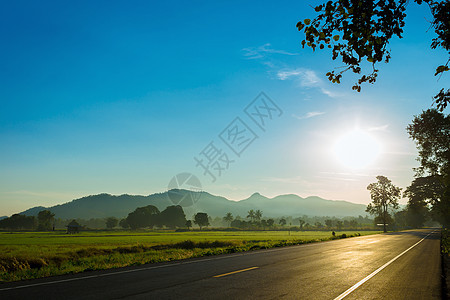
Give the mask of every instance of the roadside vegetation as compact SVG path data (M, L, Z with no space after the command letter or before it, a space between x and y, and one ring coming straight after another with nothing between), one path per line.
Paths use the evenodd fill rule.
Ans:
M62 231L42 232L32 232L0 233L0 281L4 282L83 272L144 264L177 260L198 257L302 244L355 236L379 233L381 231L364 231L358 232L352 231L336 232L334 237L330 231L214 231L183 232L167 231L100 231L90 232L86 231L76 234L69 235Z
M443 281L443 293L447 293L447 299L450 299L450 230L447 228L443 228L441 232L441 247L442 263ZM445 298L444 295L443 298Z

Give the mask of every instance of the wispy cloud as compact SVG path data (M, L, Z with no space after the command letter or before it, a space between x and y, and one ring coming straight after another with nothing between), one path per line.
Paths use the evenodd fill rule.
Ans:
M336 97L337 95L336 93L332 92L324 87L324 82L317 75L315 71L309 69L301 68L295 69L282 69L278 71L276 75L279 80L294 80L298 82L301 87L312 88L317 88L324 94L330 97Z
M294 117L300 120L312 118L318 116L325 114L325 112L313 111L311 112L309 112L302 116L298 116L294 114L293 113L293 117Z
M301 87L318 89L324 94L332 98L338 97L340 95L335 92L333 92L326 88L323 80L313 70L305 68L293 68L279 67L287 64L279 60L274 60L272 54L292 56L298 55L298 53L293 53L286 51L272 48L270 42L258 47L248 47L242 49L244 57L251 60L256 60L265 65L270 69L269 73L274 74L276 79L281 80L295 80Z
M277 72L277 75L278 79L282 80L295 79L299 80L300 85L306 87L315 87L319 86L322 82L321 80L316 74L313 70L303 69L292 69L290 70L281 70Z
M368 128L368 131L388 131L388 129L389 125L387 124L379 126L377 126Z
M267 43L263 45L258 47L250 47L242 49L243 52L244 50L244 56L248 59L258 59L263 58L269 54L277 54L293 56L294 55L298 55L297 53L293 53L282 50L279 50L271 48L271 43Z

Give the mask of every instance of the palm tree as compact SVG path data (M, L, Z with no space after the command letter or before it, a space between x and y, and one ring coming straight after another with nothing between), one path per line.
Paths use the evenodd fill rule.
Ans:
M228 212L223 219L224 221L228 222L228 227L231 227L231 223L233 220L234 219L232 213Z
M252 209L249 211L248 212L247 218L251 218L250 219L252 222L255 218L255 213L253 209Z
M258 209L259 210L256 210L255 214L254 218L255 216L256 221L260 222L259 221L261 220L262 216L262 211Z

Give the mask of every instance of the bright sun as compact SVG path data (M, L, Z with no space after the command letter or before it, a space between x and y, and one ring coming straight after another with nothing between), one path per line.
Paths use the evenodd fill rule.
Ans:
M340 137L335 144L332 151L340 163L347 167L355 169L361 169L373 163L378 156L380 151L380 146L377 140L373 138L369 133L356 129Z

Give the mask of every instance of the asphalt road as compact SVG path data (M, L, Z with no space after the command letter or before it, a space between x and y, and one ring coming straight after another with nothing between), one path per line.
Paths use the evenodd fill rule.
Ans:
M327 242L194 259L177 262L158 264L63 276L4 284L0 284L0 299L182 299L276 299L280 298L293 299L441 299L441 275L439 245L440 233L438 229L425 229L344 239Z

